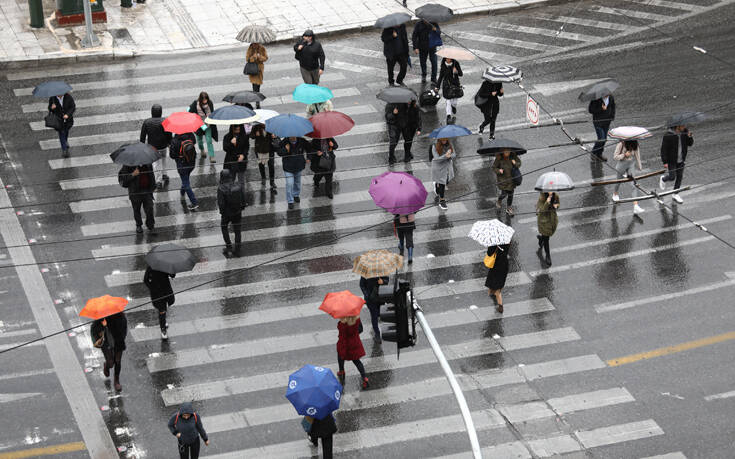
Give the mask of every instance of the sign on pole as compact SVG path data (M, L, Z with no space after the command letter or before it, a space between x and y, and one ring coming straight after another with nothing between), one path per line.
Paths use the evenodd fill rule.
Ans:
M538 103L533 99L529 96L527 96L526 111L527 118L529 122L533 125L539 125L539 117L540 111Z

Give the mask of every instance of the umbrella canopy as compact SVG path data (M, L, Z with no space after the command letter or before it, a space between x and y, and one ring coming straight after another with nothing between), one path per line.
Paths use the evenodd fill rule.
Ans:
M103 295L105 296L89 299L84 308L80 311L79 316L86 317L95 320L110 316L122 312L128 303L128 299L117 297L113 297L109 295Z
M237 40L241 42L266 44L272 42L276 39L276 34L266 26L258 25L248 25L241 30L236 37Z
M450 47L446 46L439 49L436 53L437 55L442 57L460 61L470 61L475 59L475 55L468 51L464 49L455 47Z
M372 179L369 189L369 193L376 205L384 209L393 214L407 214L416 212L424 206L428 193L421 180L410 174L403 172L394 172L388 171Z
M522 80L523 75L522 71L515 67L508 65L500 65L502 66L489 67L482 73L482 78L494 82L513 82Z
M359 316L361 310L366 301L363 298L355 295L348 290L343 290L345 291L327 293L319 309L324 311L336 319L354 316Z
M468 236L469 237L482 245L486 247L509 244L514 233L514 229L496 219L490 220L478 221L474 223Z
M47 98L62 95L67 93L71 91L72 87L64 81L48 81L39 84L33 89L32 94L34 97L41 98Z
M574 184L571 178L565 172L553 171L542 174L536 181L535 190L546 192L551 192L568 191L574 189Z
M294 114L280 114L265 121L266 131L271 133L279 137L300 137L312 132L313 126L309 120Z
M444 22L450 20L454 15L453 10L440 4L433 3L429 3L416 9L415 13L417 17L430 22Z
M646 128L634 126L621 126L610 130L608 133L609 136L613 138L625 140L636 140L648 138L652 136L652 135Z
M330 369L308 364L289 376L289 380L285 396L295 408L298 414L311 417L321 420L340 407L339 406L343 388Z
M197 261L189 249L181 245L170 243L155 246L145 257L146 262L152 269L170 274L175 274L181 272L192 270Z
M403 256L382 249L368 251L357 257L353 263L353 272L365 278L382 277L392 275L398 269L403 266Z
M302 83L294 89L292 96L295 101L307 104L321 103L333 98L334 96L330 89L322 86L311 84Z
M257 103L267 99L262 93L246 90L245 90L227 94L222 100L233 104Z
M109 155L114 163L130 166L134 166L154 163L160 159L157 150L151 145L140 142L135 142L137 143L126 144L122 146Z
M418 96L413 90L406 87L395 86L397 87L388 87L381 90L376 96L379 99L388 103L408 103L414 100L418 100Z
M485 154L494 155L499 154L506 150L510 150L512 153L521 154L525 154L527 150L517 142L509 139L499 138L495 138L495 139L483 142L477 151L480 154Z
M258 122L263 123L264 123L268 120L279 115L278 111L266 109L257 109L253 111L256 113L254 114L258 115Z
M613 79L609 79L594 84L579 94L579 100L583 102L587 102L605 97L611 94L619 87L619 83Z
M166 118L162 123L163 130L176 134L182 134L195 132L204 124L198 114L187 112L175 112Z
M454 124L449 124L436 129L430 133L429 137L434 139L447 138L452 138L471 135L471 131L467 128L463 126Z
M411 15L401 12L393 13L380 18L375 22L374 27L379 29L383 29L388 28L399 26L411 20Z
M355 124L353 119L343 113L334 111L322 112L313 115L309 120L313 126L313 131L307 136L320 139L323 138L329 138L344 134L353 128Z
M686 111L674 115L669 118L666 122L666 127L685 126L694 123L703 121L706 117L704 113L700 112Z
M236 125L254 122L259 119L258 115L252 110L246 107L238 105L231 105L221 107L213 111L205 120L205 123L217 125Z

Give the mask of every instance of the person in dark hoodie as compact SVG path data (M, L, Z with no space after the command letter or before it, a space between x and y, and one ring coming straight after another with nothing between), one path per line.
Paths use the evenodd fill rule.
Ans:
M194 211L198 208L198 202L190 183L190 175L194 168L196 160L196 149L195 145L196 139L194 133L187 133L183 134L178 134L173 137L169 151L170 157L176 161L177 167L177 171L181 180L180 194L183 201L185 195L188 195L190 201L189 210Z
M242 202L243 208L247 205L245 199L245 177L247 166L247 160L249 149L249 137L243 125L231 125L228 134L225 135L223 141L223 150L226 152L224 168L229 170L234 178L236 175L243 197Z
M178 412L170 417L168 427L170 431L178 440L179 455L181 459L198 459L200 450L200 436L204 441L205 445L209 446L209 441L208 436L204 428L200 417L194 410L191 402L185 402L181 406Z
M146 225L150 233L155 231L155 222L153 204L153 192L155 189L155 180L153 170L150 164L135 166L123 166L118 173L118 180L121 186L128 189L129 199L132 205L136 227L136 232L140 234L143 230L142 225L141 206L143 207L146 217Z
M274 148L273 146L274 138L272 134L266 132L264 124L258 123L252 127L250 136L254 141L254 149L258 162L262 185L265 185L266 175L265 170L267 164L268 170L268 175L270 183L271 192L277 194L277 188L275 183Z
M161 162L157 162L153 163L154 173L156 176L157 186L160 190L169 183L169 178L166 172L166 163L167 149L171 143L172 134L163 130L162 123L162 107L158 104L154 104L151 109L151 118L146 119L142 124L140 138L140 142L147 143L157 150ZM156 171L160 168L160 173Z
M159 312L159 323L162 339L167 339L167 330L168 326L166 321L167 307L174 304L175 299L169 278L175 278L175 274L170 274L165 272L154 270L149 266L146 270L144 276L144 284L148 287L153 305Z
M308 155L311 162L311 168L314 173L314 192L317 192L321 179L324 178L325 182L325 191L326 195L329 199L333 199L332 186L333 178L333 174L336 169L336 158L334 151L339 148L335 138L328 138L326 139L312 139L312 146L313 152Z
M318 447L318 439L322 439L322 455L323 459L333 459L333 436L337 431L336 422L332 412L322 419L317 419L309 417L306 418L312 420L310 429L308 435L313 445Z
M90 328L91 337L94 347L101 349L105 358L103 369L103 374L107 379L110 375L110 369L114 367L114 386L116 391L120 392L123 389L120 383L121 359L123 352L126 348L125 342L125 338L127 334L127 321L125 313L121 312L116 314L100 319L94 321Z
M409 47L407 34L405 24L399 26L383 29L381 37L383 44L383 53L386 59L389 86L393 86L396 83L404 87L403 79L404 80L407 70L409 55ZM394 80L394 68L397 62L399 65L399 72Z
M282 140L277 154L282 157L283 168L286 181L286 197L288 204L288 210L293 209L295 203L300 203L301 179L301 175L306 165L306 154L312 151L311 144L303 138L299 137L290 137Z
M299 61L302 78L305 83L318 85L320 78L324 71L325 61L325 55L321 43L317 41L312 30L308 29L303 34L301 40L294 45L295 59Z
M239 184L235 183L231 173L228 169L223 169L220 174L220 182L217 193L217 201L219 210L221 217L221 229L224 241L226 246L223 252L226 256L232 254L239 257L241 246L241 227L242 217L241 213L242 205L242 193ZM235 235L235 250L233 251L228 227L231 222Z
M389 155L388 160L390 164L396 163L395 150L402 134L404 141L404 162L409 162L413 157L411 153L412 142L415 135L420 134L421 126L421 112L414 100L410 104L402 103L390 104L386 104L385 111L385 117L388 129L389 145Z
M425 84L427 75L427 67L426 62L428 57L431 65L431 82L436 84L437 72L437 46L441 46L441 31L438 24L429 22L425 20L419 20L415 25L412 34L412 46L415 53L419 55L419 59L422 76L421 82Z

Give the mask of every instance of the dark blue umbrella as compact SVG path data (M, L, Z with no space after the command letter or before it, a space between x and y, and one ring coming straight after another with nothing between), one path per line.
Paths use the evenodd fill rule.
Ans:
M254 111L246 107L238 105L231 105L221 107L213 111L205 120L205 123L219 125L233 125L249 123L259 120L259 118Z
M298 137L303 136L313 131L313 126L309 120L299 116L291 114L282 114L266 120L265 125L266 131L282 138L289 137Z
M47 98L62 95L67 93L71 91L72 87L64 81L48 81L40 84L35 87L32 93L33 97L43 98Z
M321 420L340 407L339 406L343 388L330 369L308 364L289 376L289 382L285 396L295 408L298 414L311 417Z
M153 146L140 142L128 144L122 146L113 152L110 156L114 163L130 166L135 166L154 163L160 159L158 152Z
M470 130L464 126L453 124L448 124L431 132L429 137L437 139L442 138L452 138L470 135L472 134Z

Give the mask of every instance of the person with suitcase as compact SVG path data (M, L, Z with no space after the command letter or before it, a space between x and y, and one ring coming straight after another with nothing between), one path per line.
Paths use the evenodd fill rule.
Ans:
M458 61L447 58L443 58L439 75L436 86L441 87L443 96L446 100L446 115L447 113L446 124L454 123L456 120L457 105L460 98L464 95L462 87L460 83L460 79L463 75L461 67Z

